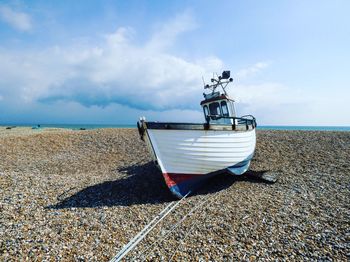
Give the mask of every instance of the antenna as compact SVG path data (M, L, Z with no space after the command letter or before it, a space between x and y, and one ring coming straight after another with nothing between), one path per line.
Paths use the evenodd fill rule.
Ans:
M230 78L230 71L223 71L222 75L220 76L216 73L213 73L213 77L211 80L212 84L210 85L205 85L203 77L202 77L204 85L204 89L211 89L213 95L218 86L222 86L221 87L225 95L227 95L226 88L229 83L233 81L233 78ZM216 74L216 78L215 79L215 74Z

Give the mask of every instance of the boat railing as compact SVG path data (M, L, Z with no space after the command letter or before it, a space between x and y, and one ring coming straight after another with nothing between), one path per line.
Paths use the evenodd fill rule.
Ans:
M241 117L235 117L219 115L207 115L206 120L208 124L210 123L210 119L214 120L225 119L232 119L235 126L236 125L247 125L245 126L251 125L254 127L256 127L257 126L255 117L251 115L245 115Z

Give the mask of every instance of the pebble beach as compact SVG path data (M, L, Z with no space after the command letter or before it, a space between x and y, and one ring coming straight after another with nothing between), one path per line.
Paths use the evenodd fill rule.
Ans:
M256 152L249 173L238 177L222 174L207 181L195 194L188 197L145 238L124 260L128 261L248 261L269 260L350 261L350 132L302 131L276 131L258 130ZM0 261L108 261L165 207L175 200L165 184L161 173L151 161L151 157L143 141L139 139L137 129L114 129L74 130L50 128L34 130L24 127L9 129L0 126ZM280 177L276 183L266 183L256 176L267 171L278 173Z

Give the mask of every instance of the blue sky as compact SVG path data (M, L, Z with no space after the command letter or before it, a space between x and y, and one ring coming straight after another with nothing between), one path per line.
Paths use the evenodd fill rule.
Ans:
M209 82L212 73L229 69L235 78L229 92L236 100L238 114L254 114L260 125L350 125L350 66L350 33L350 1L153 1L0 1L0 123L68 123L133 124L141 115L150 120L171 121L203 121L202 112L198 102L202 99L202 75Z

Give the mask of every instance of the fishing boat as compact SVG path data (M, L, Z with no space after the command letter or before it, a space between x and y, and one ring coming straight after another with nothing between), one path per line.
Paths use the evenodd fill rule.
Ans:
M211 79L211 84L204 84L204 89L210 91L203 93L204 99L200 103L203 110L205 122L199 123L148 122L143 116L137 124L141 139L145 141L153 157L155 163L162 173L166 184L170 190L176 197L180 198L191 193L201 184L207 179L223 172L227 172L233 175L241 175L248 170L255 151L256 141L256 121L254 117L250 115L236 117L235 102L227 93L226 89L233 80L230 76L230 71L224 71L221 76L216 76Z

